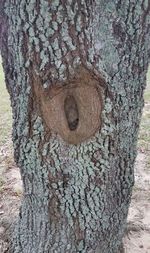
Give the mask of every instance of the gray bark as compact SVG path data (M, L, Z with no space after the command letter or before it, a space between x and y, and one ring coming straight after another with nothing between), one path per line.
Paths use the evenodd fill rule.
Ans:
M34 0L30 1L24 0L6 0L1 2L3 14L0 21L1 29L1 50L7 86L11 99L13 114L13 132L14 156L17 164L20 168L24 190L18 223L13 237L13 253L20 253L117 253L124 233L134 180L134 172L133 168L136 155L136 148L139 126L143 104L143 93L146 81L146 73L148 65L149 47L148 43L150 18L149 13L150 5L148 0L127 1L81 0L55 0L51 1L45 0ZM101 124L95 133L79 143L71 144L62 138L61 132L50 131L41 112L41 97L47 99L51 91L51 87L69 87L71 81L78 78L78 72L82 76L82 70L95 80L100 89L102 101ZM79 113L76 109L75 120ZM74 108L78 107L74 101Z

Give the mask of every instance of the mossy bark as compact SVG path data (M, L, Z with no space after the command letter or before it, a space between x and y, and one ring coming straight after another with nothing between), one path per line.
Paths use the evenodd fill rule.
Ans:
M134 165L139 125L143 106L143 92L145 87L149 53L149 2L140 0L136 1L72 0L61 1L57 0L29 0L6 0L0 3L3 14L0 21L1 31L1 49L6 80L6 84L10 95L13 112L13 132L14 154L16 162L20 169L24 190L22 204L13 242L13 253L111 253L117 253L124 233L134 180ZM93 99L89 99L89 104L99 94L100 108L97 115L92 111L91 121L85 129L89 134L89 128L94 127L93 121L98 122L95 131L91 131L92 135L87 134L84 140L80 138L75 144L64 139L59 127L59 133L49 126L43 112L42 101L48 101L57 94L57 90L72 89L72 85L88 87L92 87ZM85 107L81 112L89 117L89 107ZM78 101L76 107L76 120L80 121L80 110L77 110ZM87 102L91 92L86 92ZM82 117L83 128L86 123L86 116L84 121ZM99 114L100 120L96 119Z

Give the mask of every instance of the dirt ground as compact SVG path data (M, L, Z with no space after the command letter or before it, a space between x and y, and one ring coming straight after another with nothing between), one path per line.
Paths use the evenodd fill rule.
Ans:
M132 200L129 211L128 220L127 234L125 238L124 239L124 245L125 253L150 253L150 168L147 168L146 156L147 155L139 151L137 158L135 169L135 185L133 191Z
M128 218L128 223L126 235L124 239L124 253L150 253L150 146L147 142L147 140L145 140L146 145L143 144L143 139L141 137L142 141L138 146L138 154L135 166L135 185L133 191L132 201L130 206ZM8 236L11 222L14 220L18 212L21 199L22 191L22 187L21 180L18 168L16 168L13 158L12 149L12 144L9 138L6 144L0 147L0 253L4 253L9 252L8 249L9 245L8 240ZM150 102L146 103L143 114L146 124L150 125L150 118L149 114L150 108ZM146 135L146 129L144 124L144 138ZM141 136L143 130L141 128Z

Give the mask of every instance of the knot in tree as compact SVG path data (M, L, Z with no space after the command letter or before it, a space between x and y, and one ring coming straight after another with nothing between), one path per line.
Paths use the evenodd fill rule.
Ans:
M45 93L41 87L37 90L35 86L36 95L38 102L40 98L40 109L43 119L49 130L49 132L58 134L65 142L69 144L73 144L77 145L84 141L88 140L99 130L101 126L102 96L102 87L103 79L96 80L93 76L91 72L87 70L82 67L80 67L75 74L76 75L67 82L69 83L61 84L57 84L49 89ZM37 75L36 80L37 82Z

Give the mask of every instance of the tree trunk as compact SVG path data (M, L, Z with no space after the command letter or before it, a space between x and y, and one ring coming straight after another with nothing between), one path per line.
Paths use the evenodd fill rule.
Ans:
M16 162L20 169L23 182L24 193L18 222L13 240L13 253L117 253L125 230L134 177L133 165L135 160L138 131L143 105L143 93L148 65L149 23L149 1L145 0L130 1L78 0L19 0L2 0L0 4L3 12L0 23L1 27L1 48L7 88L10 94L13 113L13 132L14 154Z

